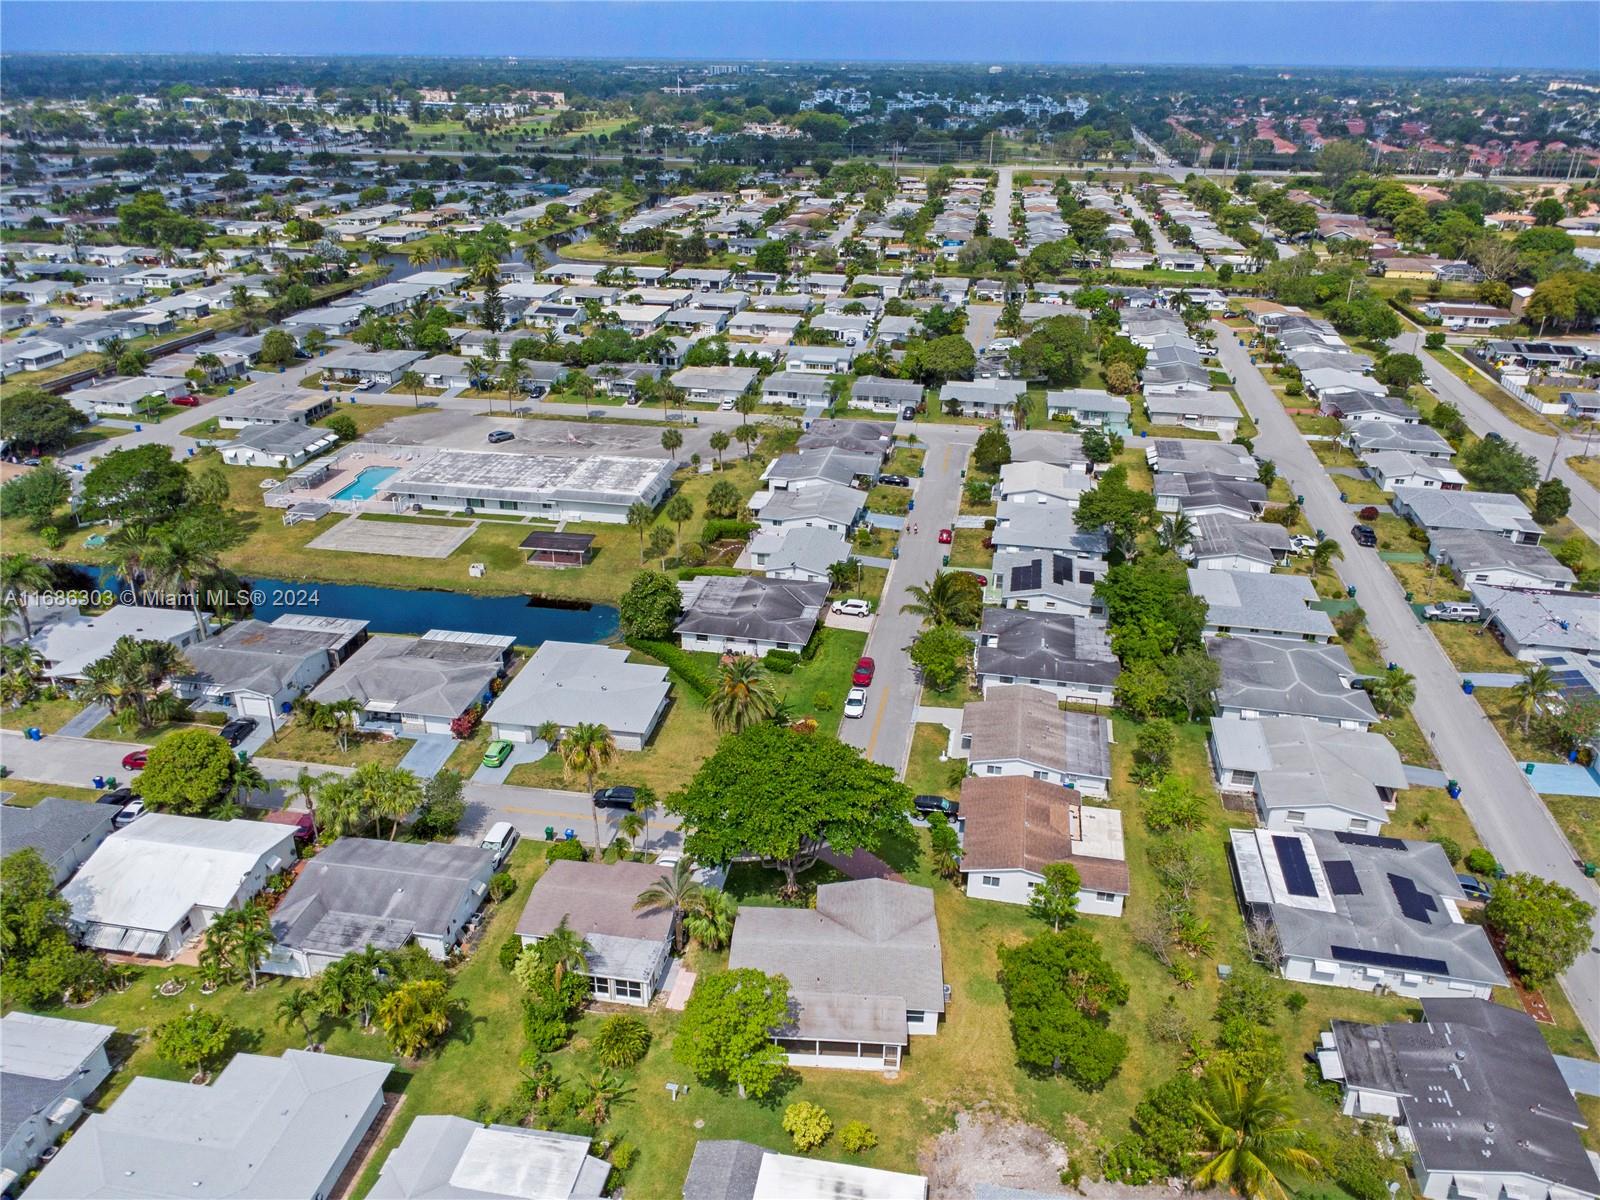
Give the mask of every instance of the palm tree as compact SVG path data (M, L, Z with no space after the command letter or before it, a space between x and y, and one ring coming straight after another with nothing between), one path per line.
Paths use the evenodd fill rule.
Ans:
M654 511L649 505L641 501L635 501L627 510L625 518L627 524L638 532L640 543L640 561L642 565L645 558L645 534L654 520Z
M371 814L378 823L386 816L392 821L388 840L394 840L400 820L415 810L422 802L422 786L413 773L401 767L393 767L374 762L361 764L349 778L360 797L363 810Z
M588 947L584 937L570 928L567 917L563 916L558 925L536 943L535 951L551 972L555 988L559 992L562 981L569 971L581 973L586 972L588 965Z
M705 887L687 910L683 921L686 932L697 942L708 950L719 950L729 942L738 909L737 902L725 890Z
M1209 1079L1205 1097L1194 1105L1208 1148L1203 1166L1193 1175L1193 1183L1203 1189L1223 1184L1233 1193L1254 1200L1287 1200L1288 1195L1279 1177L1291 1172L1307 1174L1321 1169L1317 1159L1301 1147L1303 1135L1288 1097L1265 1079L1243 1080L1230 1068Z
M1317 542L1312 551L1312 564L1314 572L1319 573L1328 568L1333 560L1343 558L1342 548L1336 539L1324 538Z
M707 707L716 728L722 732L737 733L756 724L771 720L777 710L778 698L758 658L740 655L724 658L721 664L715 690L707 701Z
M299 987L285 994L278 1002L275 1008L276 1023L285 1028L296 1025L301 1027L305 1035L307 1047L316 1043L312 1024L315 1019L320 1028L322 1005L315 991L308 987Z
M425 242L418 242L413 245L407 256L411 266L424 267L434 260L436 251Z
M594 825L594 847L597 854L600 847L600 833L598 817L598 806L594 803L592 795L596 778L614 759L616 752L616 742L605 724L582 722L572 727L562 739L558 747L564 774L568 779L581 775L585 781L585 787L591 794L591 812Z
M323 831L335 838L360 828L365 819L359 790L353 786L348 778L330 772L318 777L316 785L317 809L322 815Z
M852 557L830 564L828 569L830 592L843 593L859 580L861 574L859 562Z
M1156 534L1157 545L1162 551L1178 554L1191 542L1194 532L1192 518L1180 512L1163 520Z
M204 538L196 536L193 529L183 523L158 533L148 564L149 569L160 585L171 591L188 593L199 639L205 639L207 631L201 600L201 586L204 579L214 578L220 567L217 551Z
M402 984L388 993L379 1004L376 1016L396 1051L409 1058L414 1058L449 1030L451 1006L444 983L438 980L415 980Z
M181 710L181 703L175 695L161 690L172 675L192 669L178 648L169 642L153 640L141 641L125 635L115 643L111 651L86 669L82 691L87 701L104 704L115 714L133 710L141 729L146 729Z
M35 696L44 677L45 661L42 655L36 648L24 643L0 646L0 688L4 688L0 695L6 703L24 704Z
M294 794L304 803L311 818L311 837L314 842L317 836L317 824L316 803L318 787L321 777L312 773L307 767L302 766L291 785Z
M326 968L318 985L319 992L325 999L328 1007L341 1014L360 1012L362 1028L370 1028L373 1010L388 990L386 971L390 964L389 955L369 945L364 951L350 953Z
M672 914L674 946L675 953L682 953L683 916L702 894L702 885L694 879L692 868L687 858L679 856L670 873L662 875L657 882L638 894L633 904L634 910L669 908Z
M727 431L719 429L712 433L709 440L710 448L714 451L718 470L722 468L722 453L730 446L731 438Z
M1515 707L1521 718L1521 727L1524 737L1528 734L1532 717L1538 710L1545 697L1557 690L1557 684L1553 671L1546 665L1534 663L1523 663L1521 669L1523 678L1511 689Z
M30 639L32 632L27 607L30 598L47 591L54 585L51 570L41 562L26 554L14 553L0 558L0 595L16 604L16 612L22 626L24 640Z
M1375 708L1385 716L1391 716L1411 706L1416 696L1416 683L1414 677L1399 666L1391 666L1369 682L1367 689Z
M935 626L945 624L967 627L975 626L982 617L982 593L972 576L964 572L939 571L927 586L914 585L908 590L914 600L902 607L902 612L921 616L925 625Z
M396 381L396 386L401 390L413 395L414 407L420 407L419 393L421 388L426 385L423 376L415 370L405 370Z
M253 900L238 912L238 918L233 931L231 949L236 961L244 965L249 975L249 988L254 991L258 981L258 972L261 961L265 958L274 941L266 908L259 900Z
M265 791L270 785L269 781L251 760L234 765L231 786L242 806L253 791Z
M610 1069L604 1067L584 1077L582 1085L588 1096L579 1108L597 1129L609 1119L611 1108L628 1090Z
M638 845L638 841L646 827L646 822L643 816L635 809L625 813L618 819L617 830L619 840L624 840L630 849Z

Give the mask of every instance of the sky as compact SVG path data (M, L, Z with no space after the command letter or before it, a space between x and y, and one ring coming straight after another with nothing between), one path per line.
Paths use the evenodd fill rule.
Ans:
M1593 70L1600 65L1600 3L1469 0L1354 2L1339 0L1243 0L1203 3L1018 0L929 3L910 0L788 2L784 0L655 0L650 3L390 0L354 4L340 0L171 0L0 0L0 47L9 52L37 51L481 55L600 58L960 61L986 63L1191 64Z

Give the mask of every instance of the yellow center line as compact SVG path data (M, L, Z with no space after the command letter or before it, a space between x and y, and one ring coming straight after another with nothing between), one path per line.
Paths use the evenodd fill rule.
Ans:
M888 688L880 691L880 697L869 740L864 751L864 756L870 758L875 746L886 712L888 696Z

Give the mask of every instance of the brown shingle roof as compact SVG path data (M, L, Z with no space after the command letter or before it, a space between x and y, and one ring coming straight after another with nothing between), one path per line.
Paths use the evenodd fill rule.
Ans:
M961 810L964 827L962 870L968 873L988 869L1019 869L1041 874L1046 864L1070 861L1079 873L1085 889L1126 895L1131 892L1129 871L1124 861L1073 855L1071 834L1074 808L1082 808L1079 792L1023 776L969 777L962 785Z

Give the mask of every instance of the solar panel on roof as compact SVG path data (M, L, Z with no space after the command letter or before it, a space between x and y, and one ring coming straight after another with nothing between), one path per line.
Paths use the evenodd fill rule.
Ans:
M1341 843L1366 847L1396 850L1406 849L1404 840L1374 835L1337 831L1334 836Z
M1364 965L1445 975L1449 973L1448 964L1443 960L1419 957L1401 954L1335 945L1330 947L1330 955L1336 961L1359 965Z
M1438 911L1437 903L1432 896L1420 891L1414 881L1408 877L1391 873L1387 877L1396 897L1402 912L1408 919L1425 924L1431 924L1431 914Z
M1347 860L1324 860L1323 867L1333 895L1362 895L1362 889L1353 864Z
M1273 835L1273 845L1289 892L1293 895L1315 897L1318 893L1305 853L1303 845L1299 838L1285 835Z

